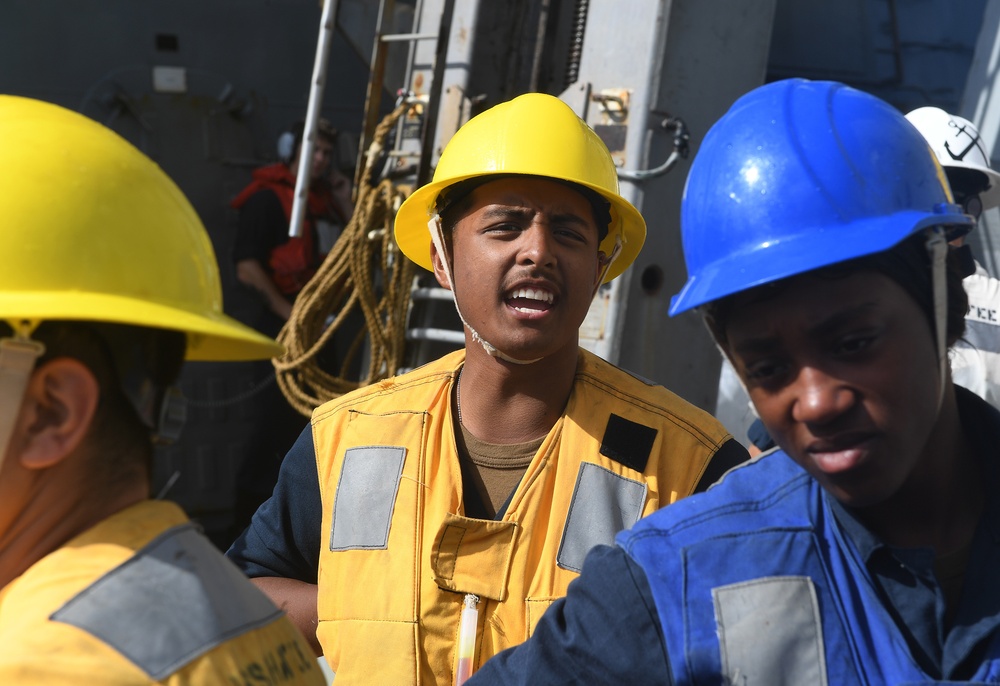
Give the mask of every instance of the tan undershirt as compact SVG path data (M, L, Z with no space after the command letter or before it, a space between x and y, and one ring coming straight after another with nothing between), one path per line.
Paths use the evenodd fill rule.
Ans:
M479 440L460 424L456 422L461 430L455 434L464 480L474 486L481 502L481 508L475 507L466 494L466 509L468 516L492 519L518 484L545 437L541 437L525 443L504 445L487 443Z

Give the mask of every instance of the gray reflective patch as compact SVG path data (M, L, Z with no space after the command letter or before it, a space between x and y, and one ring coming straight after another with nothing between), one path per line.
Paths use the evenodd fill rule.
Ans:
M346 451L335 498L330 544L330 551L357 549L386 549L392 515L407 450L403 447L380 446L351 448Z
M966 319L966 331L963 338L971 347L984 352L995 353L1000 353L1000 326L996 323L989 323L971 319Z
M135 664L154 680L164 679L194 659L226 641L276 620L282 613L228 560L189 523L166 531L121 565L110 571L55 612L49 619L78 627L105 642Z
M591 463L582 463L579 472L557 556L557 562L560 567L577 572L581 571L585 556L594 546L602 544L611 545L617 533L633 525L640 517L646 498L647 487L645 483L623 477L601 466Z
M826 686L827 682L822 628L815 589L809 577L769 577L712 589L720 646L724 683L775 686L810 684Z

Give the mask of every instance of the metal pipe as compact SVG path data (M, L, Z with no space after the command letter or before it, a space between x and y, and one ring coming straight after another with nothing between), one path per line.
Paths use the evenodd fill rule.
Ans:
M455 5L455 0L445 0L440 20L431 87L425 112L424 127L421 148L421 154L417 172L416 188L426 184L430 179L430 172L433 153L433 146L436 139L437 123L445 71L447 64L447 56L451 33L451 28Z
M406 333L407 340L424 340L458 344L462 344L466 341L464 331L458 331L447 329L423 327L409 328Z
M540 76L545 46L545 39L547 34L551 0L542 0L539 11L539 16L536 29L535 42L533 53L531 73L529 87L529 92L537 92L539 88Z
M324 91L330 47L334 29L339 0L325 0L321 16L320 27L303 135L298 162L295 192L289 229L289 237L301 237L303 220L307 204L307 196L311 178L311 165L314 149L316 129Z
M665 130L673 132L673 149L666 161L657 167L651 169L631 171L621 170L616 171L619 179L635 182L642 182L665 174L670 171L681 158L687 158L689 151L689 134L685 122L678 117L670 118L668 117L661 122L660 127Z

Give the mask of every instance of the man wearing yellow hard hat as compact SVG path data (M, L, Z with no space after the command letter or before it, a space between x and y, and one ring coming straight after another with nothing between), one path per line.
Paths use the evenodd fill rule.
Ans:
M218 271L209 239L195 212L179 190L157 166L113 132L76 113L36 100L0 95L0 205L5 240L0 255L0 684L231 684L277 669L289 685L325 683L304 639L286 617L204 538L176 505L149 499L153 439L176 436L183 413L176 394L168 391L185 359L240 360L268 357L280 351L278 344L223 315Z
M545 609L577 575L586 553L641 517L697 490L747 454L714 419L662 388L628 374L578 347L578 330L601 283L616 277L634 260L645 238L645 223L635 208L620 196L612 157L597 135L564 103L548 95L528 94L492 108L463 125L444 150L432 182L412 193L396 215L395 234L401 250L451 290L465 327L466 347L416 370L344 396L316 409L309 429L286 458L275 494L228 553L307 629L312 625L338 683L457 684L491 655L525 640Z

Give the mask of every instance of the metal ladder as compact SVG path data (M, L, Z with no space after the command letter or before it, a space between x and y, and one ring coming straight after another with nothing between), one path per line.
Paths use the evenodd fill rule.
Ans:
M365 169L367 150L383 113L383 97L387 94L386 77L390 47L402 43L409 43L403 87L398 92L396 104L405 98L413 103L412 111L403 116L397 126L392 149L387 150L383 175L401 179L405 184L417 188L431 180L438 133L438 120L444 87L449 45L457 0L419 0L415 8L413 26L417 27L440 6L440 18L437 32L388 33L386 29L391 18L395 17L395 0L380 0L371 63L371 71L366 98L365 115L359 148L358 175ZM464 329L455 309L451 292L439 286L432 275L422 270L413 280L406 324L406 366L397 372L407 371L464 345ZM434 41L433 58L429 88L423 93L427 70L415 67L419 61L426 60L428 51L420 49L419 43ZM476 2L463 1L463 9L475 11Z

